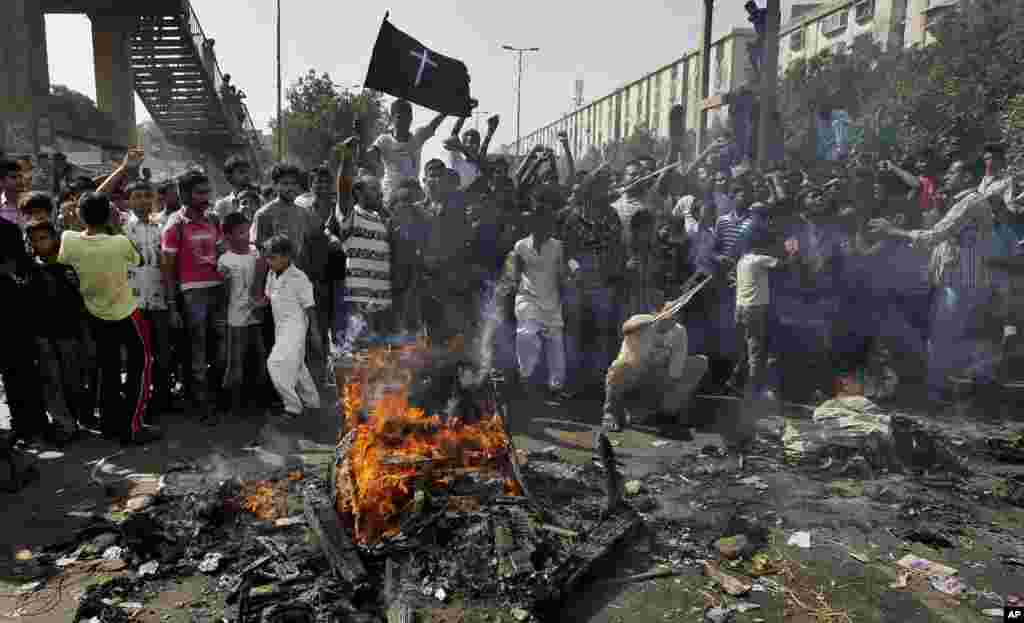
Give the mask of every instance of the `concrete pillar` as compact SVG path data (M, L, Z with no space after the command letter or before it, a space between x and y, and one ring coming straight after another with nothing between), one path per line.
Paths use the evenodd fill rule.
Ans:
M8 154L35 156L40 149L39 120L45 117L50 89L46 43L45 23L40 0L4 0L5 18L0 21L0 65L5 69L0 74L0 148ZM48 123L44 123L44 143L52 143L52 133L47 131Z
M98 108L112 116L116 125L116 134L115 141L126 147L134 142L135 127L134 74L131 62L131 38L137 27L138 21L137 17L123 16L90 15L92 25L97 103Z

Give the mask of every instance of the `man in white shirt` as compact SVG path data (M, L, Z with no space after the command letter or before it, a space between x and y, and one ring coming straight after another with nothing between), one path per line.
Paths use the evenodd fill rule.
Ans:
M418 179L423 145L433 136L447 115L439 114L427 125L411 133L412 107L408 101L399 99L392 103L390 109L394 130L389 134L384 134L378 137L366 153L371 160L376 160L383 168L382 185L384 204L388 204L392 193L405 179Z

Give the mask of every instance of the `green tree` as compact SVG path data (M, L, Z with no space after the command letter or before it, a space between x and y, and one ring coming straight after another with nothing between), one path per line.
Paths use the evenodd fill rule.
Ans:
M319 74L311 68L305 75L298 78L286 91L287 108L284 112L284 139L286 156L298 165L308 168L327 161L333 166L338 162L333 147L352 134L355 119L360 119L363 144L368 144L386 128L387 119L381 94L365 88L358 93L347 90L339 90L327 72ZM276 146L279 132L278 124L272 121L271 126Z
M787 68L780 86L780 108L785 129L787 150L813 160L815 135L814 112L841 108L850 113L855 134L863 139L862 151L877 152L883 135L888 135L904 153L931 147L947 153L956 149L973 154L984 141L1002 138L1011 144L1011 157L1020 158L1024 151L1020 130L1024 128L1024 101L1017 95L1024 91L1024 75L1019 69L1024 61L1024 3L1007 0L964 0L958 8L951 8L928 29L934 40L925 46L885 51L868 39L859 39L849 52L837 55L825 53L811 59L796 61Z

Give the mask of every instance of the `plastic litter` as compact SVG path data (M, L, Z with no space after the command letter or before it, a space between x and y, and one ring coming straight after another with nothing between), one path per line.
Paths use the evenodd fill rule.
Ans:
M899 560L896 565L905 569L922 572L930 576L948 576L955 575L959 572L954 568L908 554Z
M204 573L213 573L218 569L223 558L223 554L216 552L211 552L206 554L203 560L198 565L199 570Z
M144 577L152 575L155 575L159 567L159 562L155 561L152 561L145 563L138 568L138 577Z
M961 581L959 577L953 576L933 576L929 578L930 586L935 590L951 596L958 596L967 591L967 586Z
M805 549L809 549L811 546L811 534L807 531L801 531L793 534L787 542L787 545L796 546Z

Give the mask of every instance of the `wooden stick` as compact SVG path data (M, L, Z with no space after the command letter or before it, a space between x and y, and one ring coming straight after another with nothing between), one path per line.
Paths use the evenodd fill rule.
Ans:
M553 533L566 538L577 538L580 536L578 532L549 524L541 524L538 529Z
M367 577L367 572L356 550L351 536L341 523L333 505L329 504L327 498L310 486L304 493L304 514L308 525L317 536L321 547L332 569L336 575L354 585L358 585Z
M674 569L665 567L642 573L636 574L621 578L614 578L601 581L596 584L603 586L609 586L622 585L645 581L663 577L672 577L682 575L681 571Z

